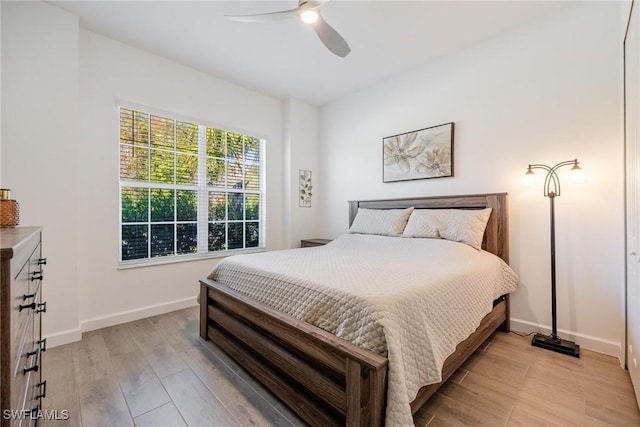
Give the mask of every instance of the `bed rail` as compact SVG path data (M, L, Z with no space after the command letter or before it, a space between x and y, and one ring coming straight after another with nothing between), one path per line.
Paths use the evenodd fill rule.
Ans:
M291 407L307 422L314 425L383 426L386 389L387 359L373 352L360 348L321 329L264 305L212 280L201 280L201 298L206 298L206 304L201 301L200 334L203 339L211 339L265 386Z

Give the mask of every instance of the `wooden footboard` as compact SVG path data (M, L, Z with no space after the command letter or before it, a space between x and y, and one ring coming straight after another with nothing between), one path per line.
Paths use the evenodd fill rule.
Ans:
M383 422L386 391L387 359L373 352L360 348L321 329L270 308L211 280L201 280L201 291L200 295L201 315L200 334L203 339L210 339L214 342L311 425L381 426Z
M200 336L214 342L311 425L382 426L384 422L388 359L373 352L360 348L321 329L271 308L214 281L201 279L200 308ZM507 326L508 300L506 295L495 302L493 311L484 318L477 330L457 347L455 352L444 362L442 382L421 388L411 406L414 414L429 398L496 329Z

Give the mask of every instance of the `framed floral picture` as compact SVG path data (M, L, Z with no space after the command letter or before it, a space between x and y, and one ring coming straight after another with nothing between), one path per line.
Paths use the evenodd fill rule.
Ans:
M383 138L383 182L391 182L446 177L453 177L453 152L454 122Z
M313 187L312 186L312 172L308 170L299 170L299 207L311 207L311 200Z

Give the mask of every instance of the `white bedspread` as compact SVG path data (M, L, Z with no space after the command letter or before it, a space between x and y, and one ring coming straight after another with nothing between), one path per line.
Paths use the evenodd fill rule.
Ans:
M387 356L389 361L386 426L413 425L410 404L422 386L441 381L443 361L479 326L481 319L492 310L492 301L502 295L517 289L518 277L498 256L459 243L436 239L418 239L369 235L345 234L326 246L233 256L221 261L209 277L272 307L317 326L357 345Z

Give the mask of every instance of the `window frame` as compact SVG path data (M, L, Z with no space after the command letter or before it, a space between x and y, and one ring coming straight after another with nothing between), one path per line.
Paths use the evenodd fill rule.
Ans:
M267 138L261 133L224 126L207 121L128 102L117 101L115 111L117 127L117 142L116 147L118 158L117 176L118 212L118 244L117 269L125 269L226 257L231 255L261 252L266 251L267 240L266 213L266 195L267 191L266 174L266 154ZM145 182L121 180L121 108L170 119L176 122L184 122L198 125L198 171L197 184L178 184L176 180L176 159L175 134L174 128L174 184L154 182L149 179ZM149 234L152 224L170 224L191 223L195 221L177 221L178 207L176 203L177 190L196 191L196 207L197 249L195 253L178 254L176 241L177 237L174 231L174 253L170 255L152 256L148 248L148 257L129 260L122 260L122 237L123 225L134 223L123 222L122 214L122 188L144 188L149 190L147 221L138 224L148 226ZM260 145L259 170L259 184L257 190L239 189L208 185L207 180L206 128L211 128L256 139ZM259 230L258 246L254 247L209 251L208 241L209 215L209 196L210 192L238 193L243 195L243 220L230 220L228 216L228 204L225 208L226 213L224 224L238 223L257 222ZM174 191L174 221L151 222L151 193L152 189L168 189ZM257 194L259 201L258 220L246 220L246 194ZM147 244L151 245L151 235L147 235ZM243 235L243 247L246 243L246 231ZM150 139L147 150L152 150ZM225 182L228 177L225 169ZM149 171L152 164L149 160Z

